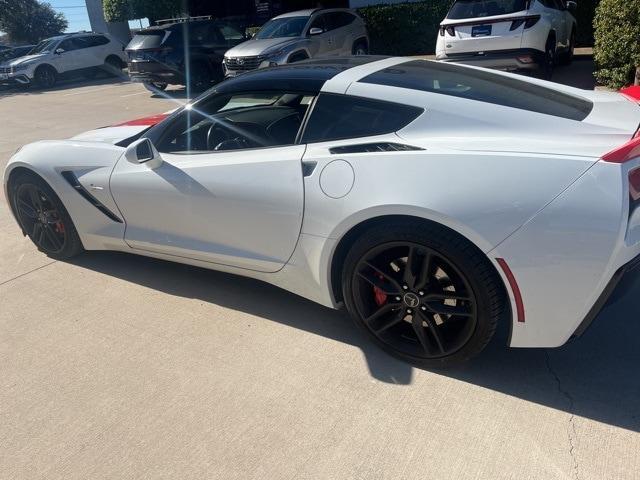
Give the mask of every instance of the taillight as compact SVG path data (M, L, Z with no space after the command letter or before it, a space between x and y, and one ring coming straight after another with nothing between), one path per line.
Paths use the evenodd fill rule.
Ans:
M518 19L513 21L510 27L510 31L513 31L519 28L525 21L524 19Z
M527 29L531 28L532 27L540 20L540 16L539 15L535 15L537 16L534 16L527 18L524 24L524 28Z
M638 136L636 131L636 135L628 142L619 147L618 148L607 153L601 157L604 161L612 163L624 163L635 158L640 156L640 136Z
M455 30L454 26L448 25L450 26L440 26L439 33L440 31L440 36L444 36L445 31L451 36L455 36Z

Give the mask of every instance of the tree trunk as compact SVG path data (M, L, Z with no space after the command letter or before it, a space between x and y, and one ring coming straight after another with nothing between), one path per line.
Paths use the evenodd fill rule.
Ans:
M639 87L640 83L640 65L636 66L634 85Z

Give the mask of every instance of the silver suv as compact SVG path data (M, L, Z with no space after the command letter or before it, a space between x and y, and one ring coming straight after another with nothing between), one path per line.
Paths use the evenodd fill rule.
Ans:
M355 11L347 9L313 9L291 12L278 16L268 21L253 38L234 47L225 53L223 64L226 76L234 76L246 71L319 57L354 55L367 55L369 48L369 39L364 21Z

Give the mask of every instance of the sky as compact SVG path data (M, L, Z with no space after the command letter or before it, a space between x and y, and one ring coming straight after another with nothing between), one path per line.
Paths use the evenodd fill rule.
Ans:
M50 4L55 11L63 13L68 21L68 26L67 31L69 32L85 30L90 32L91 28L87 12L86 5L84 0L44 0ZM139 27L139 23L137 22L130 22L131 27ZM143 25L148 25L148 23L143 21Z

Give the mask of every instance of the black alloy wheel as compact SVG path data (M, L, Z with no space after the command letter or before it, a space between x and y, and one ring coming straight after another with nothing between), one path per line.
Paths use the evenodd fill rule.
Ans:
M51 67L45 65L37 69L34 75L34 81L36 85L41 88L51 88L56 84L57 80L57 72Z
M39 250L51 257L57 259L67 259L83 251L82 243L72 221L63 205L57 196L44 181L35 175L26 174L20 176L16 181L11 183L12 197L12 208L22 228Z
M373 228L356 240L345 260L342 279L343 295L347 309L355 321L378 345L391 354L416 365L426 367L442 367L466 361L481 351L493 336L499 319L505 310L504 287L495 269L482 252L452 230L436 225L389 224Z
M391 348L413 357L428 359L443 357L453 354L466 344L473 333L477 322L477 310L475 296L465 276L449 261L436 251L416 243L404 242L382 244L366 253L357 265L352 281L357 310L372 333Z
M163 91L167 89L168 84L164 83L154 82L144 82L143 84L146 89L154 93L156 93L159 91Z
M48 197L36 185L26 183L19 186L15 195L15 202L20 222L26 232L39 249L47 253L58 254L63 251L67 240L67 234L60 213Z

